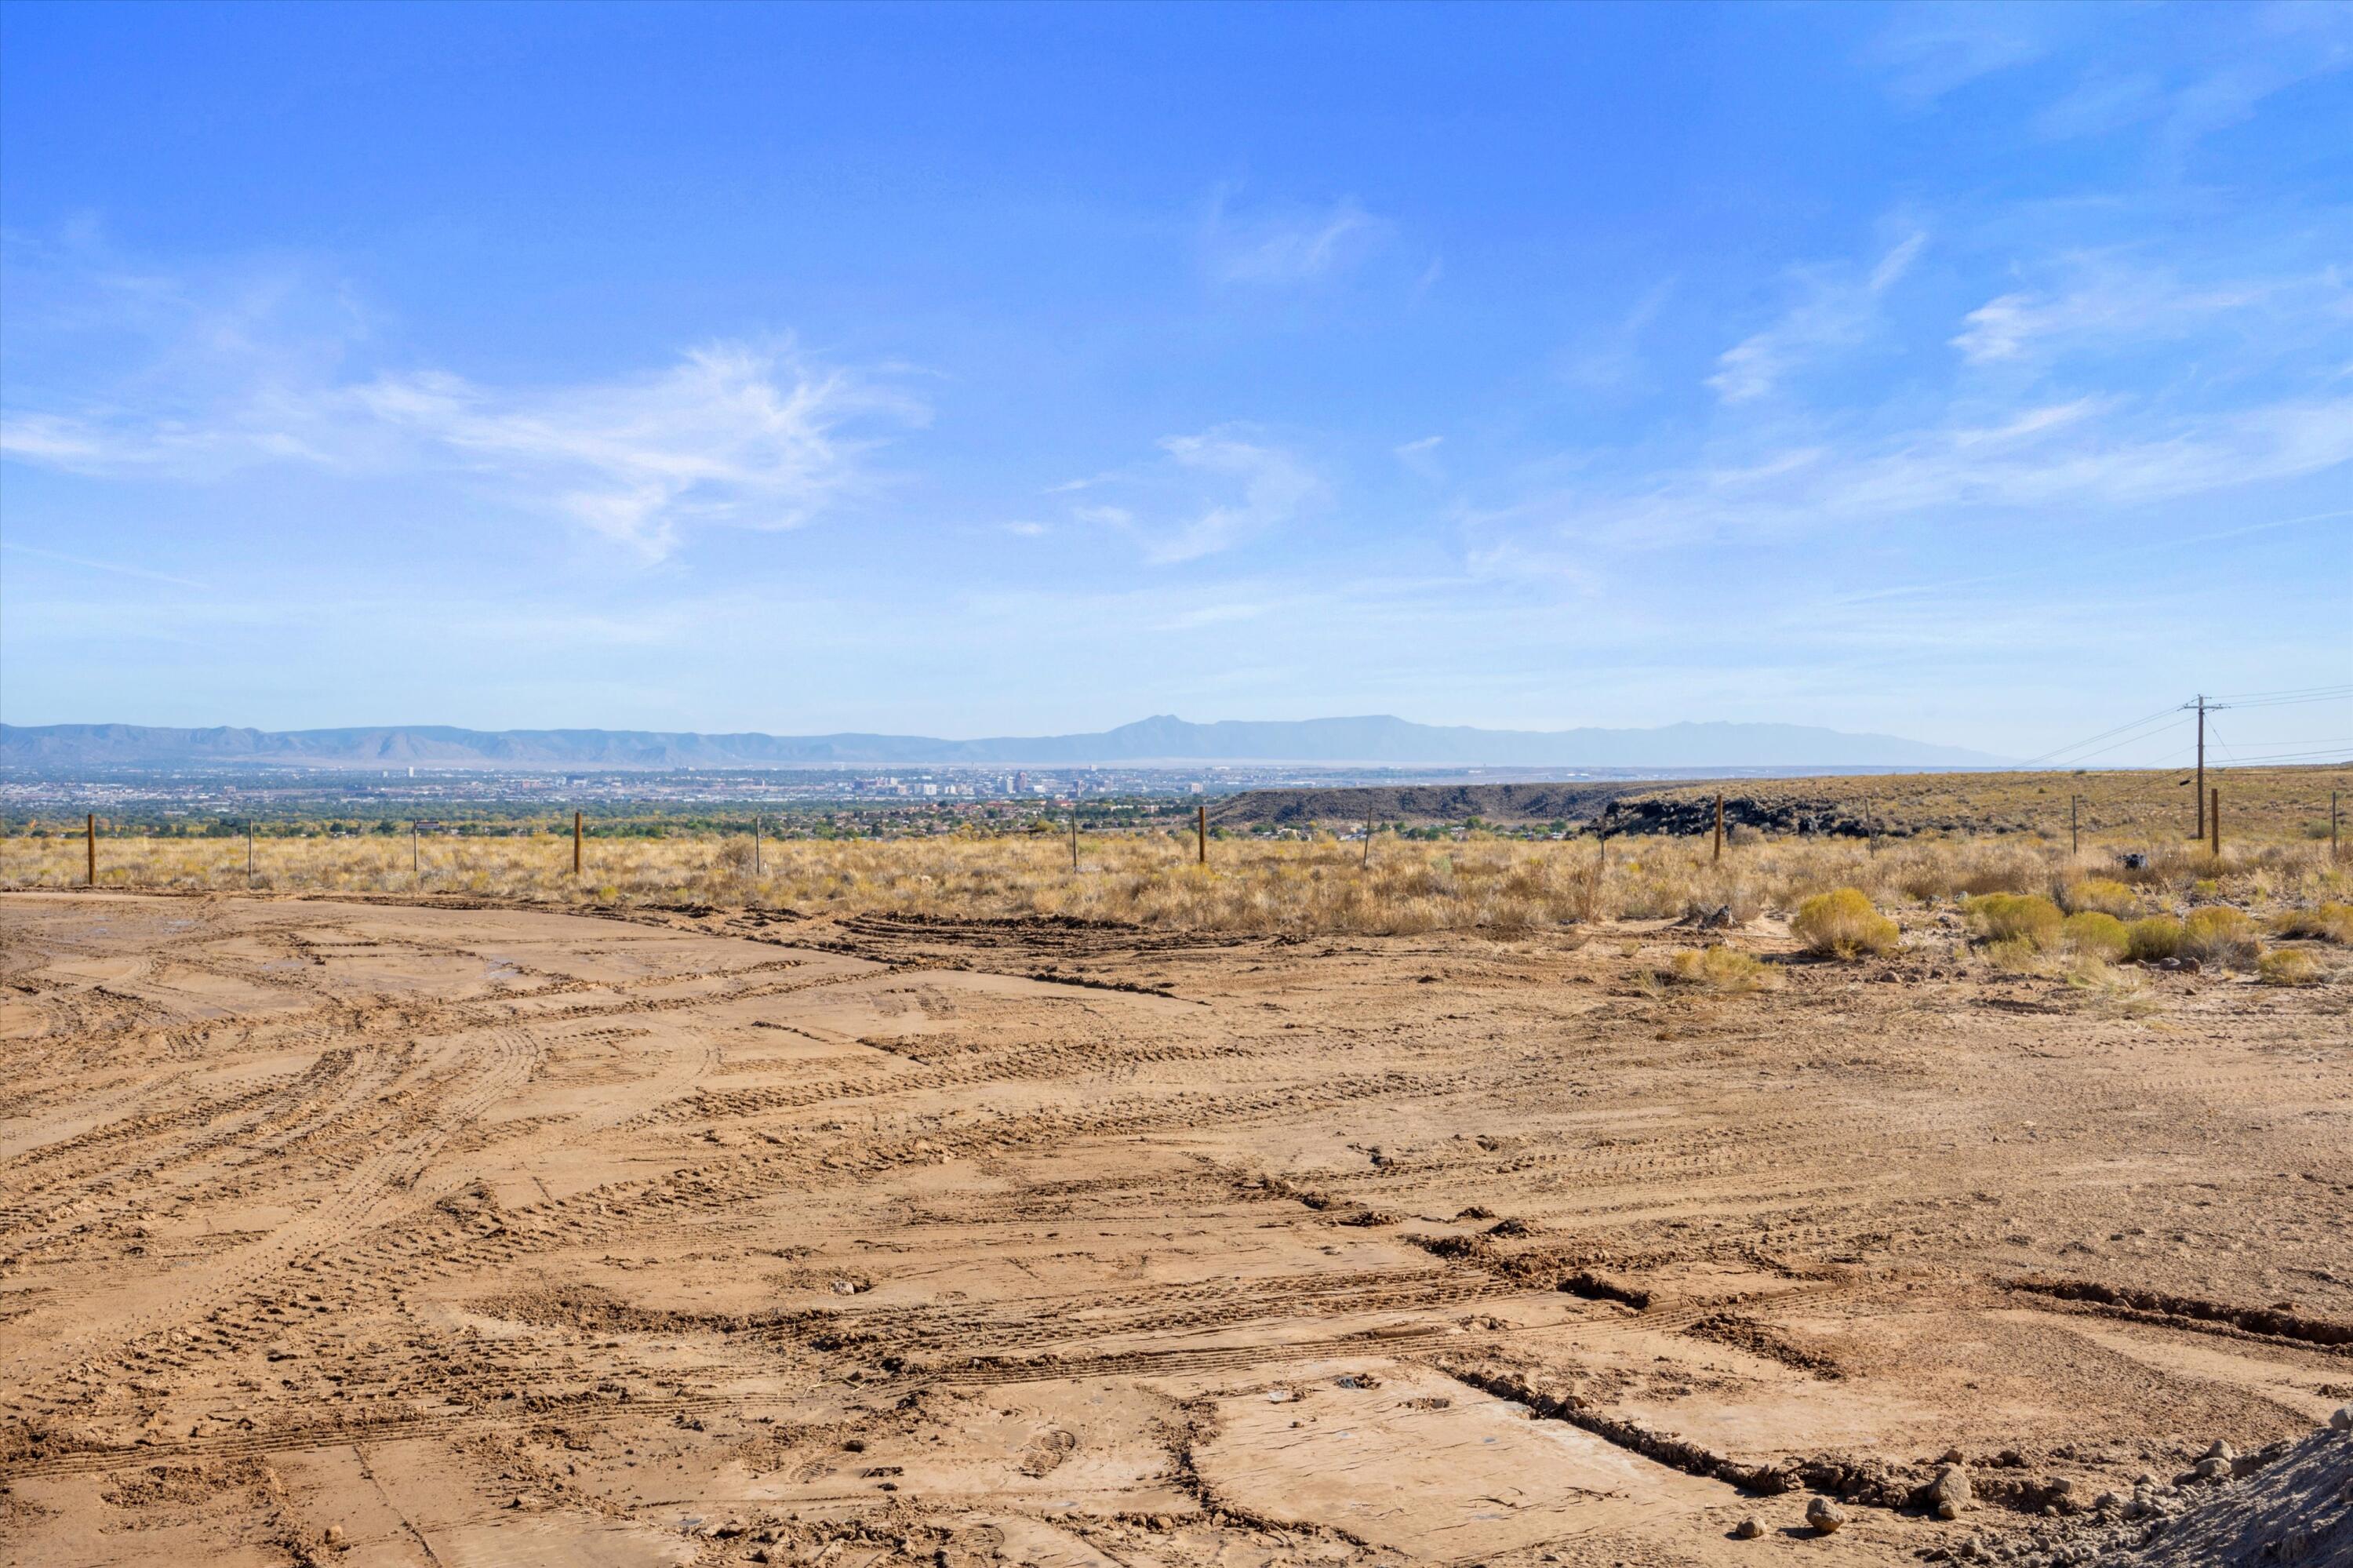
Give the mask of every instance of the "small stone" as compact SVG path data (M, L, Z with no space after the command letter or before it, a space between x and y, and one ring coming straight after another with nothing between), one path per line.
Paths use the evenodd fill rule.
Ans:
M342 1551L346 1545L345 1532L339 1524L331 1524L326 1529L323 1535L324 1544L332 1550Z
M1948 1520L1955 1518L1973 1502L1973 1492L1968 1474L1958 1464L1947 1463L1937 1474L1928 1489L1928 1499L1937 1518Z
M1845 1510L1829 1499L1818 1497L1810 1500L1806 1510L1805 1518L1807 1524L1822 1535L1834 1532L1848 1520Z
M2218 1457L2208 1457L2198 1461L2195 1467L2195 1473L2201 1478L2211 1479L2228 1474L2231 1467L2230 1460Z
M1742 1520L1733 1531L1735 1537L1741 1540L1754 1540L1762 1537L1765 1532L1765 1527L1757 1518L1751 1516Z
M2353 1430L2353 1404L2338 1407L2331 1415L2329 1424L2332 1428L2339 1431Z
M2217 1438L2210 1446L2203 1457L2209 1458L2218 1458L2228 1460L2236 1457L2236 1450L2225 1440Z
M1947 1448L1940 1457L1939 1464L1957 1467L1964 1462L1964 1457L1961 1450L1957 1446Z

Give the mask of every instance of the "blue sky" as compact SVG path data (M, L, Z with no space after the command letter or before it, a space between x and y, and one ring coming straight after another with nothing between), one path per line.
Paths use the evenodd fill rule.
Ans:
M2031 757L2203 691L2269 692L2353 679L2353 7L653 8L46 6L0 8L0 709L10 722L543 725L990 734L1086 730L1166 710L1199 719L1367 713L1506 727L1762 718L1873 729ZM2240 755L2353 747L2353 704L2253 711L2217 728ZM2171 761L2185 729L2101 758Z

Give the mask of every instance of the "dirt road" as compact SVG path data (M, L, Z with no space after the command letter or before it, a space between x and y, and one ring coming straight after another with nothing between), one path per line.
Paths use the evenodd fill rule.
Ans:
M1989 1534L2060 1533L2095 1494L2184 1469L2218 1437L2245 1451L2304 1435L2353 1394L2353 992L2167 975L2129 997L1994 973L1929 925L1894 959L1801 964L1773 928L1736 934L1783 982L1756 995L1681 991L1650 977L1688 936L1643 925L1499 943L1471 936L1288 941L1062 926L638 912L631 919L383 904L41 894L0 899L0 1557L14 1563L1704 1563L1894 1562ZM1950 1449L1967 1461L1974 1500L1950 1522L1911 1506ZM1835 1535L1802 1523L1820 1493L1848 1499Z

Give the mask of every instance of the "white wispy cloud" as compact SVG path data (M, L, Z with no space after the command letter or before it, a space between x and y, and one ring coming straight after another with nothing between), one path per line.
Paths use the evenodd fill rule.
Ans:
M1159 445L1184 470L1238 484L1240 494L1209 503L1189 522L1158 534L1146 547L1150 558L1162 562L1189 560L1227 549L1236 543L1290 521L1325 491L1322 480L1302 461L1282 449L1245 440L1226 429L1199 435L1165 438Z
M1083 524L1122 531L1136 539L1147 561L1164 565L1199 559L1223 551L1288 523L1328 494L1324 480L1303 460L1240 426L1227 425L1198 434L1166 437L1156 443L1161 459L1092 482L1123 484L1132 494L1123 496L1125 504L1103 500L1071 507L1071 517Z
M1389 237L1390 225L1346 197L1323 208L1237 209L1228 190L1222 188L1213 194L1201 228L1201 249L1208 270L1218 281L1233 284L1298 284L1331 275L1364 259Z
M1406 469L1425 479L1436 480L1441 476L1441 471L1439 457L1444 438L1439 435L1432 435L1397 445L1392 453Z
M723 342L697 349L663 373L616 382L524 392L490 390L445 373L385 378L347 394L370 418L408 432L518 488L547 496L563 513L598 534L656 558L673 548L681 527L702 521L769 529L797 527L868 480L859 461L875 440L855 432L861 421L922 422L922 406L838 371L814 370L780 351Z
M2083 398L2020 409L1995 420L1959 418L1868 440L1836 438L1642 475L1614 487L1599 482L1470 517L1482 537L1512 540L1530 527L1574 547L1634 551L1670 547L1709 536L1790 536L1829 529L1920 522L1957 524L1985 514L2063 514L2073 509L2142 506L2323 472L2353 461L2353 397L2289 398L2215 414L2168 413L2121 399Z
M1798 366L1822 354L1865 342L1879 319L1879 299L1905 275L1926 245L1926 234L1913 232L1886 250L1861 280L1834 278L1817 271L1799 274L1803 298L1771 326L1741 341L1719 355L1717 372L1705 381L1727 405L1753 401L1771 392Z
M1881 72L1890 94L1902 102L1924 108L1968 83L2041 58L2048 48L2037 30L2037 19L2025 8L1953 4L1921 4L1897 11L1895 23L1873 38L1864 51L1864 63Z
M924 406L889 384L802 359L788 344L720 341L691 349L668 368L607 380L539 387L492 387L439 368L354 376L345 367L357 335L303 329L301 317L321 317L320 285L301 280L211 289L142 274L116 273L84 283L85 313L135 338L139 346L101 378L45 373L63 355L35 355L36 369L13 377L0 428L0 454L16 461L91 476L142 476L199 483L259 466L290 464L366 477L461 476L517 508L552 512L650 560L668 555L696 523L767 528L795 527L876 482L866 460L886 436L924 421Z
M2284 276L2237 277L2198 284L2120 254L2075 254L2043 270L2052 276L2042 286L2004 292L1968 313L1948 344L1974 366L2038 359L2071 350L2142 346L2181 340L2212 329L2225 318L2254 313L2270 317L2282 327L2281 344L2293 343L2289 323L2299 320L2315 326L2353 319L2353 280L2336 269Z

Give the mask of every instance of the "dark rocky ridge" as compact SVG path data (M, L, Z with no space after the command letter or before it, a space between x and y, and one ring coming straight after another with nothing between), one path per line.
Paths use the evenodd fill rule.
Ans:
M1336 829L1362 823L1368 814L1379 822L1458 823L1474 817L1492 823L1515 825L1562 821L1582 830L1604 821L1611 832L1694 834L1713 831L1715 787L1713 783L1665 786L1654 782L1445 785L1255 790L1237 794L1209 808L1209 821L1215 825L1303 827L1312 822ZM1785 793L1754 794L1754 781L1741 779L1725 789L1725 824L1775 833L1866 837L1873 820L1853 802ZM1877 821L1883 835L1900 838L1935 823L1888 817Z

